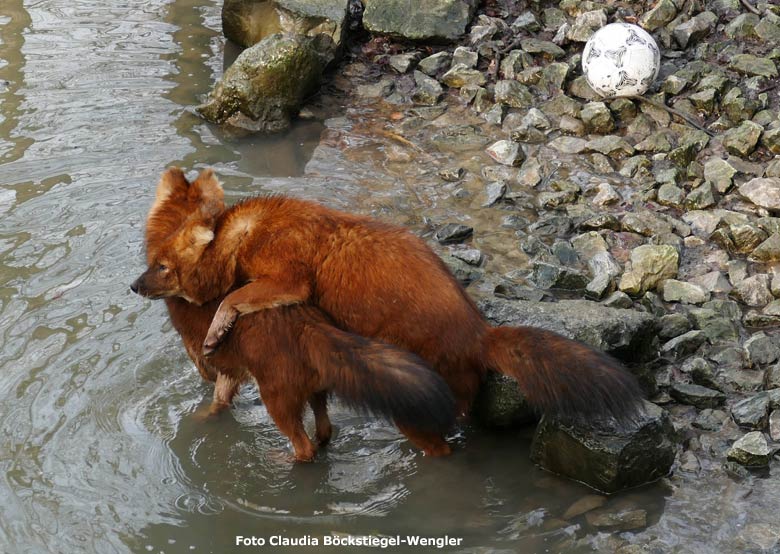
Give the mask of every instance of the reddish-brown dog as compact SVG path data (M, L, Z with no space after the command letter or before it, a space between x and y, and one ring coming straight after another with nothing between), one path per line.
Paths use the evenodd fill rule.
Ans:
M484 375L490 369L513 376L530 402L541 411L549 410L588 415L608 413L620 417L634 412L640 392L634 377L608 356L552 332L530 327L491 327L436 254L424 242L402 228L333 210L312 202L276 196L249 199L223 211L221 186L211 173L202 173L203 202L199 211L192 211L192 227L176 239L192 242L200 253L198 261L174 272L165 271L180 250L179 246L157 251L150 259L150 270L139 279L141 285L161 295L179 295L201 304L227 293L218 310L204 344L205 352L213 352L239 316L284 305L315 304L330 316L338 326L358 334L382 340L418 354L443 376L455 395L460 413L467 413ZM429 436L429 442L447 446L441 437Z
M228 406L241 383L251 377L255 379L268 412L280 430L291 439L297 460L311 460L317 449L304 431L302 415L307 402L312 406L316 422L316 439L321 445L330 439L331 427L326 408L327 393L332 390L351 407L384 416L394 421L413 443L430 455L445 455L450 449L442 450L440 440L429 442L427 436L440 436L452 427L455 417L455 405L451 392L442 378L426 367L421 358L393 346L345 332L333 326L320 309L310 305L287 306L255 313L240 320L217 353L207 359L201 355L201 346L217 308L218 302L197 305L178 298L167 298L167 304L174 326L182 337L187 350L204 378L216 382L211 412L216 413ZM180 255L177 259L197 262L201 234L210 234L197 224L204 215L199 209L204 197L202 185L208 173L191 185L180 171L168 171L162 180L155 203L149 214L146 233L147 255L153 273L172 275L187 267L172 265L162 272L155 261L172 246ZM164 296L145 285L148 277L131 285L134 291L155 298ZM212 266L212 271L222 271L220 266Z

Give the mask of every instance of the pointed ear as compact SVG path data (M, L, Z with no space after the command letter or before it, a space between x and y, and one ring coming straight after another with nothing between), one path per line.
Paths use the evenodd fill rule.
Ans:
M224 205L224 192L222 186L211 168L207 168L202 171L194 182L191 188L191 198L197 195L201 201L205 204Z
M163 173L158 184L156 194L156 203L161 203L170 197L175 193L179 191L186 191L189 186L189 183L186 178L183 171L177 167L171 167Z

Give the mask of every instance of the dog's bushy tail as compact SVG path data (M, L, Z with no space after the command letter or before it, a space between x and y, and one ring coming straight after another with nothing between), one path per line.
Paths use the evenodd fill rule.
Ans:
M306 325L304 341L311 366L320 373L322 382L328 385L338 397L350 407L361 412L367 412L390 420L400 427L406 427L427 433L444 434L454 426L456 412L454 398L447 384L441 376L427 367L424 361L415 355L393 346L350 333L324 323Z
M619 420L632 419L637 413L642 393L635 377L610 356L553 332L533 327L498 327L490 329L483 342L483 359L489 368L514 378L529 402L537 411L572 418L611 416Z

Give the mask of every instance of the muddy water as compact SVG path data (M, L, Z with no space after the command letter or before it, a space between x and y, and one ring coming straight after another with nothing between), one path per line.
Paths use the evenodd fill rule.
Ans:
M224 65L218 3L205 0L38 0L2 0L0 7L0 446L0 553L234 552L236 535L322 539L326 535L449 535L463 540L454 552L588 552L587 543L608 544L615 534L598 534L580 519L562 520L563 511L590 491L535 469L528 461L528 433L493 434L468 428L453 438L456 453L446 460L426 460L391 427L334 407L335 439L313 464L291 465L288 446L273 426L252 388L243 391L234 409L216 422L197 423L191 415L211 394L186 357L161 305L130 294L128 284L141 269L142 224L155 180L165 165L216 166L232 199L256 191L290 192L407 224L424 233L429 218L469 217L489 228L485 216L469 215L469 203L456 203L429 171L391 143L372 141L372 129L353 122L361 118L337 93L314 103L314 119L297 124L286 136L244 139L205 124L187 110L200 101ZM649 537L688 537L687 544L706 545L710 530L726 535L745 519L717 519L718 511L687 518L691 503L675 495L675 512L664 512L671 489L657 485L612 498L607 505L641 507L649 512ZM506 246L512 232L499 230L480 239L499 267L524 263L516 248ZM731 497L739 514L743 494L717 482L708 487L712 501ZM709 531L700 530L702 520L711 521ZM756 497L771 497L769 488Z

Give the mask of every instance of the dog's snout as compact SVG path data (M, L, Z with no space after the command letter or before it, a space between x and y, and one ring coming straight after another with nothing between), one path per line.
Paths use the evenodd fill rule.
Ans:
M139 285L138 280L135 280L130 286L130 288L132 292L137 294L139 289Z

